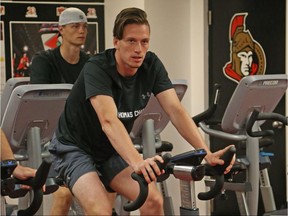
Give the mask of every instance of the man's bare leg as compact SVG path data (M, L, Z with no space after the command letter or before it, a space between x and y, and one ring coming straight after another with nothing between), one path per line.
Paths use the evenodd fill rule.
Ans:
M108 197L108 193L103 185L96 172L90 172L85 174L78 179L74 185L72 189L74 196L76 197L80 204L83 210L85 215L111 215L113 206L112 207L111 202Z
M54 216L64 215L68 215L69 210L71 205L73 196L72 195L69 189L65 187L59 187L57 191L53 193L53 203L51 209L51 215Z

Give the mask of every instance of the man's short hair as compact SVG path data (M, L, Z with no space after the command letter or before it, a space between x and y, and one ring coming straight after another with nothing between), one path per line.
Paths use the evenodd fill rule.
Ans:
M123 35L124 27L128 24L144 24L148 26L150 30L150 26L148 21L146 12L138 8L133 7L131 8L127 8L122 10L116 17L114 24L113 33L113 37L117 38L118 39L122 39Z

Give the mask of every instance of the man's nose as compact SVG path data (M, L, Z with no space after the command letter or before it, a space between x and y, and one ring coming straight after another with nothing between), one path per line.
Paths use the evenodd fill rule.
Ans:
M87 30L87 27L83 25L82 24L79 28L79 30L82 34L83 33Z
M136 42L135 45L135 52L141 52L142 49L141 42Z

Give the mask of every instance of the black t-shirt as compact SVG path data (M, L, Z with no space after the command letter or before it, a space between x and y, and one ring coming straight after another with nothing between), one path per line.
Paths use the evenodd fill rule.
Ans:
M166 70L164 66L157 56L151 52L147 52L145 59L142 65L134 76L129 78L124 78L117 72L115 60L115 49L109 49L101 53L97 54L89 59L85 65L68 98L66 104L65 109L60 118L56 135L58 139L61 143L72 143L78 146L95 158L101 160L105 159L115 152L107 137L103 131L97 115L92 106L89 100L90 97L98 95L107 95L113 97L118 110L118 117L124 125L128 133L131 131L134 121L140 114L147 104L151 94L157 95L159 93L173 87Z
M80 73L84 65L88 61L89 56L82 51L80 53L80 58L77 64L72 64L68 63L61 55L60 52L60 47L50 50L40 52L35 55L32 60L32 64L30 66L31 73L30 74L30 84L48 84L63 83L67 83L74 84Z

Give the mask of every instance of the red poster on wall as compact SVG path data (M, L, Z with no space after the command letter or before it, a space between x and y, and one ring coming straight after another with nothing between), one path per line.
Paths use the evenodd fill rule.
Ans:
M83 11L87 16L88 22L88 33L86 41L82 48L86 53L94 54L104 50L105 43L104 38L104 0L99 0L92 3L63 2L42 2L24 1L26 2L1 1L1 20L0 24L1 30L1 51L0 55L1 63L1 91L6 81L7 80L12 77L25 77L29 76L29 65L34 54L39 51L54 48L61 44L61 38L58 33L58 18L62 11L67 7L77 7Z

